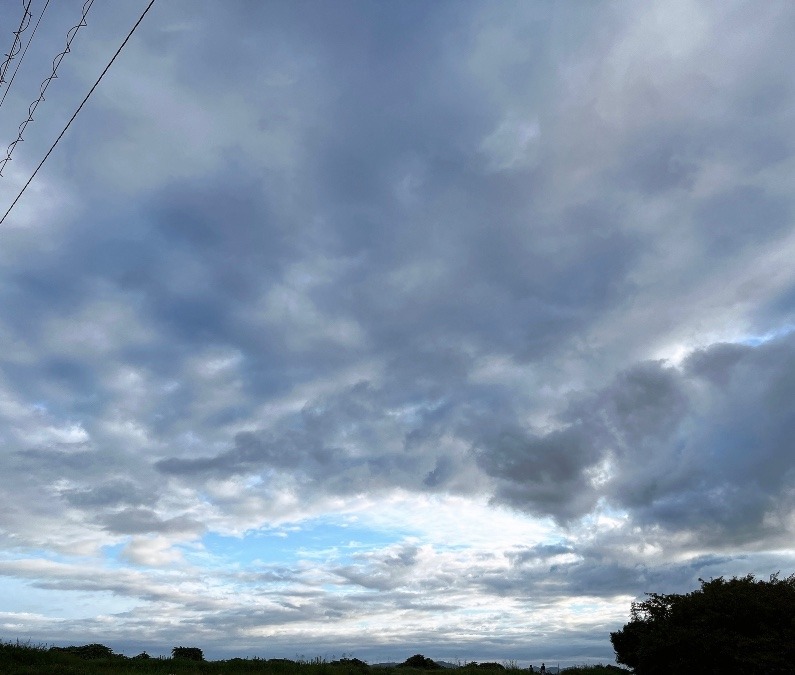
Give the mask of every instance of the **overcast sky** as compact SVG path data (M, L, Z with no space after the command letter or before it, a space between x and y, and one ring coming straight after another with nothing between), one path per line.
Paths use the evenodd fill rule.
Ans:
M125 653L168 654L174 645L200 646L208 656L339 657L343 652L370 661L403 660L417 651L438 660L613 661L609 633L628 621L630 602L643 594L693 591L702 577L795 572L795 189L795 6L790 2L572 2L159 0L0 230L0 637L63 644L100 642ZM147 3L96 1L0 181L0 213L5 211ZM70 0L49 7L0 113L0 150L12 141L83 4ZM19 0L1 0L0 46L7 53L22 11ZM44 2L33 0L34 23Z

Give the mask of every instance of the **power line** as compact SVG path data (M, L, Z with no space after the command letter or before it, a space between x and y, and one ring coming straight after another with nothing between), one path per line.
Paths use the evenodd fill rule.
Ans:
M151 0L143 12L98 78L76 110L62 131L32 174L10 206L0 220L1 226L22 195L55 148L81 110L101 81L104 76L127 43L153 5L156 0Z
M33 115L41 102L45 100L45 94L51 82L58 77L57 71L66 54L71 53L71 45L81 27L87 26L86 18L95 0L86 0L83 5L79 22L68 31L65 48L52 60L52 73L42 81L38 98L29 105L27 118L19 125L17 138L8 145L5 158L0 161L0 177L7 163L12 160L12 155L18 143L22 142L24 132L28 124L33 121Z
M18 28L14 33L14 39L12 46L3 63L0 67L0 85L5 81L5 75L11 62L19 52L21 33L25 31L29 25L32 14L28 11L33 0L27 0L27 4L23 1L23 15Z
M0 106L1 108L11 87L16 77L18 71L36 32L50 2L50 0L47 0L40 14L35 26L17 63L3 95L0 101Z

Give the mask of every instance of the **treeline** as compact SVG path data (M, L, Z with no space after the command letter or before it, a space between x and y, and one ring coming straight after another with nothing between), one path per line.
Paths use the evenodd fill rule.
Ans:
M56 672L60 675L128 675L149 673L153 675L197 675L205 673L215 675L405 675L411 672L438 671L446 667L420 654L410 657L400 664L388 668L371 666L357 658L343 658L329 661L319 658L308 660L241 658L213 661L205 660L203 651L196 647L174 647L170 658L152 657L145 652L132 657L116 654L107 646L97 643L79 646L54 647L17 643L0 643L0 674L5 675L49 675ZM469 662L455 670L481 675L509 671L527 673L533 672L531 668L521 669L509 662L505 665L495 662ZM612 665L561 670L568 675L613 675L626 672Z

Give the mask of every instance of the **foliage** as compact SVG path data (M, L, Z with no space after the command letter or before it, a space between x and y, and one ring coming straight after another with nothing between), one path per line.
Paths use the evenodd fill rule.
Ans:
M204 661L203 651L199 648L195 647L180 647L182 646L172 648L172 658L177 659L181 659L195 661Z
M18 640L14 643L4 643L0 642L0 665L2 668L1 672L5 672L10 669L11 665L29 666L47 662L48 656L46 645L34 645L29 642L22 643Z
M4 643L0 640L0 675L260 675L395 675L413 672L397 667L375 668L358 659L344 656L338 660L327 661L321 658L293 660L287 659L242 658L214 661L193 661L186 659L144 656L145 652L129 658L115 654L107 659L84 659L63 649L51 651L47 645L32 645L28 643ZM463 675L485 675L489 672L506 675L502 663L465 664L461 671ZM565 675L615 675L627 672L608 665L615 670L583 669L569 670ZM427 658L422 664L434 663L429 669L426 664L423 669L439 670L438 664ZM529 671L517 668L523 672L529 675ZM420 663L417 658L411 663Z
M368 664L356 658L343 657L338 660L334 660L328 663L329 666L341 666L345 668L346 672L352 675L369 672L370 668Z
M440 669L443 667L434 661L420 654L417 654L410 657L397 667L407 667L426 670L435 670Z
M280 658L266 659L266 662L270 667L270 671L276 673L295 673L300 667L298 662L290 659Z
M61 647L50 647L50 651L63 652L74 655L82 659L91 660L112 658L114 654L111 648L101 644L94 643L89 645Z
M631 620L620 630L610 634L617 662L633 668L637 675L662 675L679 671L698 672L703 675L757 671L772 674L791 673L795 655L795 575L780 580L776 574L767 581L759 581L751 574L741 578L701 580L701 589L682 595L649 593L645 601L631 604Z
M479 663L474 661L472 662L466 663L464 667L468 668L484 670L500 670L498 671L506 670L506 667L502 664L495 662L487 662ZM516 669L514 666L510 669Z
M595 665L588 665L579 667L565 668L561 669L561 675L625 675L629 672L625 669L611 664L605 665L597 664Z

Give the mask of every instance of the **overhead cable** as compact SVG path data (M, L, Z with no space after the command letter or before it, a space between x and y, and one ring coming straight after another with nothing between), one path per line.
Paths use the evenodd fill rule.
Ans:
M19 52L21 45L21 33L25 31L29 25L32 15L29 10L32 0L23 1L23 15L18 28L14 33L14 40L10 50L0 67L0 86L5 80L5 76L8 68L11 62Z
M0 101L0 106L1 108L11 87L16 77L18 71L36 32L50 2L50 0L47 0L41 12L34 28L29 37L25 47L17 63L4 93Z
M41 102L45 100L45 93L51 82L58 77L57 70L66 55L71 52L71 45L80 28L87 26L86 18L95 0L86 0L83 5L80 20L68 31L64 50L57 55L52 62L52 73L42 81L38 98L29 105L27 118L19 125L17 138L8 145L5 158L0 161L0 177L7 163L12 160L12 155L18 143L22 142L24 132L28 124L33 121L33 115Z
M151 0L143 12L102 72L48 151L30 177L22 188L19 193L0 220L0 226L4 222L7 217L57 145L92 94L98 86L103 78L143 20L146 15L154 4L155 0Z

